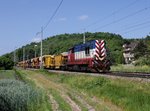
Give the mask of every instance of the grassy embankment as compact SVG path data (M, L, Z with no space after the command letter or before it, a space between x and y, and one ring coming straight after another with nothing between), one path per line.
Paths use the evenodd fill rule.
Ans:
M149 111L150 107L150 83L146 82L141 82L132 80L118 79L108 79L101 77L95 77L79 75L71 75L57 74L53 74L47 73L46 75L53 81L57 82L58 83L64 84L79 91L79 92L83 92L87 94L92 97L95 97L99 99L103 99L106 101L110 101L119 106L124 110L129 111ZM45 72L42 73L45 74Z
M48 104L48 100L47 99L44 91L36 87L32 82L28 81L18 72L16 72L12 70L8 71L7 70L3 70L1 71L0 72L0 110L3 111L38 111L49 111L50 107ZM15 79L19 79L20 80L15 80Z
M29 81L29 79L33 82L38 86L42 87L46 91L48 96L51 95L54 99L56 101L56 105L55 103L53 103L55 108L53 108L58 110L65 111L71 111L71 108L64 98L62 97L60 93L62 90L61 91L57 90L59 89L59 85L58 87L57 85L52 83L48 80L44 78L42 78L42 76L36 73L39 72L37 73L41 72L41 71L35 71L21 70L17 70L21 73L19 74L23 74L23 76L25 76ZM46 73L44 72L42 71L43 72L41 73ZM56 107L57 105L57 109Z
M114 66L111 66L111 71L119 71L122 72L120 71L127 72L143 72L150 73L150 66L141 66L127 65L118 65Z
M0 70L0 80L3 79L15 79L15 72L12 70Z

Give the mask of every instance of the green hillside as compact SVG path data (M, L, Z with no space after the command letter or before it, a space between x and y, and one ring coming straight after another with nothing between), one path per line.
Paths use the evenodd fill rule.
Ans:
M47 38L43 40L43 55L46 54L58 54L62 52L68 51L68 49L76 44L78 44L82 43L83 39L83 34L79 34L72 33L74 34L63 34L50 37ZM115 63L122 63L122 46L124 42L124 39L119 35L108 33L99 32L95 33L91 33L87 32L86 35L86 41L98 39L104 39L106 41L108 50L112 61ZM33 43L27 44L28 45L22 47L16 50L16 56L17 61L19 61L23 60L23 47L25 48L25 58L28 59L33 58L36 50L37 55L35 56L40 56L40 43L36 43L32 42ZM5 55L7 57L11 57L13 61L13 52L10 53ZM33 46L37 45L37 47L36 48Z
M150 50L149 39L150 37L148 36L144 39L123 39L120 35L109 33L101 32L91 33L87 32L85 33L86 37L86 41L98 39L102 39L106 41L108 53L108 57L112 62L114 64L119 64L124 63L123 55L122 52L123 52L122 45L125 43L129 43L136 40L137 41L145 40L144 41L144 45L145 43L149 52ZM68 51L68 49L75 45L75 44L79 44L82 43L83 39L83 34L75 33L71 34L62 34L50 37L47 38L43 40L43 55L48 54L57 54ZM36 56L40 56L40 43L36 43L32 42L32 43L25 45L27 46L22 46L22 47L16 50L16 61L22 61L23 59L23 48L25 48L25 59L29 59L34 57L35 55L35 50L36 52ZM13 52L3 55L5 56L12 59L13 61ZM34 46L37 45L37 47Z

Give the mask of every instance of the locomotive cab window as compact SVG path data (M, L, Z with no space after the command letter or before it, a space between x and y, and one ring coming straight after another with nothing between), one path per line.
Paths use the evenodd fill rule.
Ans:
M74 48L70 48L72 49L69 49L69 53L74 53Z
M74 53L74 48L72 48L71 53Z
M87 47L85 49L85 55L88 56L90 55L90 49L91 48Z

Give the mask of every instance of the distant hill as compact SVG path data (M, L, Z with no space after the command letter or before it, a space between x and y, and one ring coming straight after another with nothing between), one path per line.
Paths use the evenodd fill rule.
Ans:
M63 52L68 51L68 49L76 44L79 44L83 42L83 34L75 33L71 34L62 34L50 37L47 38L43 40L43 55L48 54L58 54ZM134 40L135 39L130 40L126 39L123 39L120 35L109 33L100 32L92 33L87 32L85 33L86 37L86 41L98 39L102 39L106 41L108 52L109 50L108 57L111 59L112 63L117 63L115 64L123 63L122 46L125 42L130 42ZM36 43L32 42L33 43L27 44L27 45L20 48L16 50L16 60L18 61L22 61L23 59L23 48L25 48L25 59L29 59L34 57L35 55L35 49L37 55L35 56L40 56L40 43ZM13 60L13 52L10 53L3 55L10 58ZM34 46L37 45L37 47Z

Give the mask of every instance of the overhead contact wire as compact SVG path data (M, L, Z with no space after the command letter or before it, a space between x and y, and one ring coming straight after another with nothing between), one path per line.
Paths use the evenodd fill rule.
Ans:
M45 30L54 17L58 11L63 2L63 0L61 0L61 1L52 15L45 26L44 25L43 30Z
M104 17L104 18L98 20L86 26L86 28L90 27L96 24L100 21L107 20L105 19L109 18L115 14L125 9L126 9L131 6L137 3L139 0L136 0L126 6L119 9L115 11L109 15Z
M111 25L115 23L117 23L123 20L135 15L149 9L150 7L146 7L146 8L141 9L135 12L128 15L117 20L104 25L95 29L96 30L104 28Z

